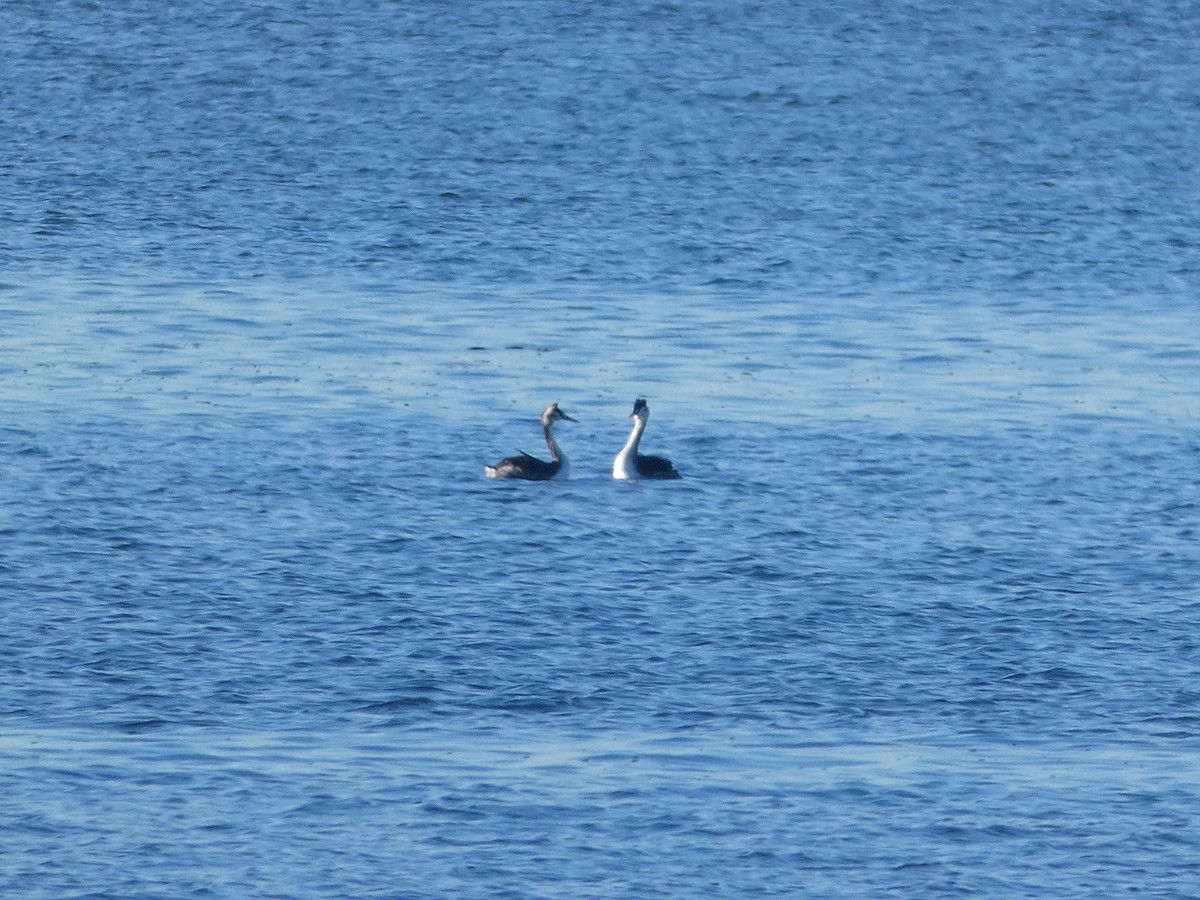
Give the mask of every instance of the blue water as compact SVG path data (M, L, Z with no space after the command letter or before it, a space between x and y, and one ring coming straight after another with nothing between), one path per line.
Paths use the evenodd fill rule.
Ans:
M1072 897L1200 895L1200 429L1200 222L1200 21L1184 3L841 4L834 8L732 3L212 3L8 3L0 7L0 679L0 894L7 897ZM573 478L546 484L491 482L481 468L520 449L542 452L536 414L553 400L581 421L558 428ZM644 449L673 459L681 482L622 484L608 476L637 395L653 409Z

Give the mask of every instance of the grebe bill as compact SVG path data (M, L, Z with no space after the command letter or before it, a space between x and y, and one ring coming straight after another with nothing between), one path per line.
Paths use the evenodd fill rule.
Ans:
M649 416L649 408L644 398L638 398L629 417L635 419L631 433L624 446L614 459L612 473L614 478L623 480L652 479L669 480L682 478L669 459L663 457L650 455L643 455L638 452L640 442L647 425Z
M484 466L485 475L490 478L511 478L527 480L546 480L569 477L569 464L553 436L552 427L556 421L578 422L560 409L557 403L553 403L545 409L541 415L541 420L544 436L552 459L548 463L521 450L519 456L505 458L493 466Z

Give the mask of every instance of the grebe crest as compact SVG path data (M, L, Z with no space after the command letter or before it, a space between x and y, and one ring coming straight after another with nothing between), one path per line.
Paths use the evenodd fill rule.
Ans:
M672 480L682 478L669 459L658 456L639 454L639 446L649 418L649 408L645 398L638 398L629 417L635 420L632 430L624 446L614 459L612 473L614 478L624 480L647 479Z
M551 459L548 463L521 450L519 456L505 458L493 466L484 466L485 474L490 478L511 478L527 480L548 480L568 477L569 468L567 460L557 443L552 432L553 425L559 421L578 422L561 410L557 402L548 406L542 413L540 418L546 443L550 453Z

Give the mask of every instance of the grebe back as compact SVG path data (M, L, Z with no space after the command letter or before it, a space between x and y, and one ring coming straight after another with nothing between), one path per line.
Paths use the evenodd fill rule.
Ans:
M569 469L567 460L558 445L552 433L553 424L560 420L572 422L578 422L560 409L557 403L553 403L542 412L541 419L544 436L551 455L551 461L547 462L520 450L520 455L503 459L495 465L483 467L488 478L512 478L528 480L548 480L567 477Z
M654 479L669 480L682 478L671 462L662 456L643 455L638 452L640 443L649 418L649 409L645 398L638 398L629 417L635 419L631 433L624 446L614 459L612 473L614 478L623 480L646 479Z

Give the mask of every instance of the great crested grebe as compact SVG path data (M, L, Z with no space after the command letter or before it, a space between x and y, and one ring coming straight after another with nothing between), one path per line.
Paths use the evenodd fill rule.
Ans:
M638 398L629 417L635 419L632 431L624 446L614 459L612 471L613 477L617 479L678 479L682 477L668 459L659 456L643 455L637 451L649 418L649 409L645 398Z
M495 465L483 467L488 478L512 478L530 480L548 480L567 477L569 468L567 460L561 451L552 433L552 425L559 420L578 422L560 409L557 403L553 403L542 412L541 419L544 435L551 457L551 462L543 461L523 451L517 456L506 458Z

